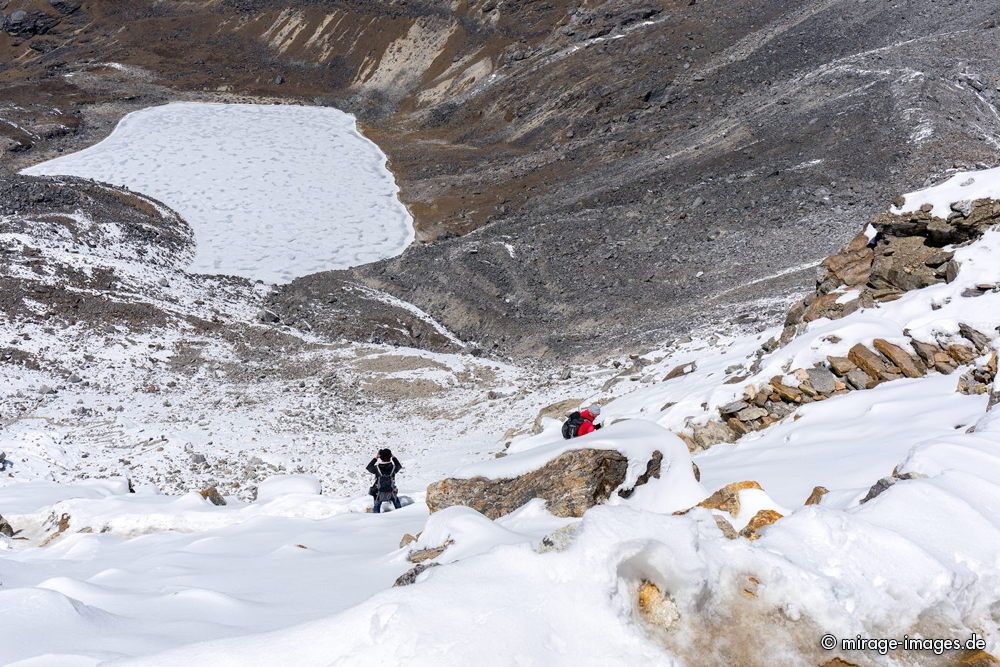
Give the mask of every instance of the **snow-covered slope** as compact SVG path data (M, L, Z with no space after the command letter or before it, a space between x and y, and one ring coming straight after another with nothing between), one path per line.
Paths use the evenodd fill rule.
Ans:
M0 645L0 659L76 660L79 665L120 658L126 664L352 665L372 657L405 664L534 664L823 665L837 656L849 664L943 665L978 656L967 650L858 651L821 646L821 637L981 639L980 649L1000 652L1000 415L987 394L956 391L964 370L988 366L999 343L1000 232L992 230L954 251L957 268L952 278L835 319L813 319L784 346L761 348L780 328L756 335L702 338L651 353L620 372L574 369L573 378L555 383L534 378L536 395L527 397L515 384L532 378L522 370L464 356L420 356L448 368L455 379L490 370L490 379L410 403L421 415L383 413L388 428L427 440L416 477L423 483L445 474L505 478L534 470L576 447L618 449L630 457L624 488L634 483L654 450L663 454L659 477L576 518L555 517L538 498L494 523L469 508L451 507L428 516L419 488L402 484L414 503L386 515L364 514L367 498L345 493L284 493L315 488L304 481L277 480L256 502L215 506L198 494L160 496L147 486L130 495L124 483L61 483L2 480L0 511L26 539L6 540L0 620L18 630L16 642ZM974 327L988 341L954 373L896 379L800 405L781 420L729 443L690 453L678 434L718 416L720 407L777 377L794 384L793 372L877 339L944 343L961 338L959 323ZM558 419L540 418L540 432L511 436L502 458L484 456L499 447L501 424L523 426L543 404L570 393L603 403L605 430L568 443L560 437ZM426 377L399 370L403 352L311 349L299 353L345 364L357 353L356 372L390 368L413 386ZM359 468L371 448L344 445L326 450ZM388 587L406 571L408 586ZM1000 198L1000 182L993 181L988 195ZM408 545L398 546L404 533L418 534Z
M28 175L75 175L129 188L159 199L180 213L194 228L197 250L189 270L196 273L225 274L278 283L319 271L351 267L398 254L413 240L412 218L397 197L398 189L379 148L359 133L353 116L332 108L285 105L174 103L137 111L125 117L107 139L87 149L24 170Z

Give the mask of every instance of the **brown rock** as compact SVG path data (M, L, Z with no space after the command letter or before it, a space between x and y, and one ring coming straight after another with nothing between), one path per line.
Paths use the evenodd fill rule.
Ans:
M837 319L840 315L842 308L841 304L837 303L837 299L842 295L835 293L830 293L819 296L813 300L805 310L802 317L802 322L809 322L826 317L833 319Z
M960 365L968 364L974 361L977 355L975 350L968 346L962 344L955 343L947 345L945 352Z
M831 369L835 374L842 377L847 375L850 371L855 369L856 365L847 357L832 356L828 356L827 359Z
M735 432L740 436L745 435L753 431L752 426L734 417L731 417L726 420L726 424Z
M804 503L806 505L816 505L820 504L822 497L828 493L828 489L822 486L816 486Z
M699 449L700 447L695 441L693 437L683 432L677 432L676 434L685 444L689 452L693 452Z
M762 509L756 513L747 525L738 533L749 540L754 540L759 539L760 535L759 533L764 527L772 524L784 516L773 509Z
M679 619L679 612L675 603L654 584L644 579L639 588L637 598L637 606L640 614L644 621L661 628L668 628Z
M538 469L511 479L490 479L479 477L468 479L451 478L432 483L427 490L426 503L432 513L457 504L467 506L494 520L509 513L535 498L541 498L547 501L549 511L560 517L580 517L589 508L605 501L616 488L624 481L628 466L627 458L615 450L581 449L567 452Z
M687 363L676 366L668 372L664 378L665 381L677 378L689 374L695 370L696 366L695 362L687 362Z
M51 531L49 535L41 542L40 546L46 546L68 530L70 526L71 516L65 512L58 517L53 512L46 520L42 526L45 531Z
M719 515L713 515L716 524L720 530L727 539L736 539L739 535L733 526L723 517Z
M952 357L946 353L938 351L934 355L934 368L939 372L946 375L952 373L957 369L957 365Z
M224 498L214 486L203 488L199 493L203 498L209 501L214 505L219 506L225 506L226 502Z
M873 342L873 346L883 355L893 363L907 377L912 378L923 377L926 373L926 367L909 353L899 346L877 337Z
M417 536L407 533L401 538L401 540L399 545L401 549L411 543L415 542L419 537L419 532Z
M714 509L727 512L734 517L738 515L740 510L739 491L747 489L762 489L758 482L750 480L731 483L719 489L696 506L709 509Z
M921 360L929 367L933 367L935 363L934 356L939 350L936 345L913 339L910 341L913 348Z
M1000 667L1000 659L985 651L967 649L961 653L957 663L958 667Z
M991 349L992 343L990 337L964 323L959 323L959 334L964 338L973 344L977 351L981 354Z
M781 381L780 376L774 376L769 383L775 393L783 400L787 402L801 403L804 397L802 393L799 389L785 385Z
M846 375L845 379L849 385L855 389L868 389L878 385L879 384L879 380L873 378L859 368L855 368Z
M946 283L952 283L957 278L960 266L958 262L953 260L949 260L943 265L944 273Z
M767 416L768 412L766 409L754 406L755 407L747 407L741 410L736 414L736 418L741 421L744 422L752 421Z
M900 376L898 368L892 365L879 355L861 344L857 344L849 350L849 359L854 363L869 376L873 379L881 381L885 381L895 379Z

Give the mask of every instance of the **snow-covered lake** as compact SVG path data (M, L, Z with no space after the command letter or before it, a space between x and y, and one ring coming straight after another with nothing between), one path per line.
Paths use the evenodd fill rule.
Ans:
M232 274L276 283L319 271L351 267L399 254L413 239L412 219L398 198L398 190L383 153L357 130L354 116L331 108L282 105L176 103L139 110L124 117L109 138L87 149L24 170L29 175L75 175L126 187L153 197L176 209L193 227L198 249L190 271L201 273Z

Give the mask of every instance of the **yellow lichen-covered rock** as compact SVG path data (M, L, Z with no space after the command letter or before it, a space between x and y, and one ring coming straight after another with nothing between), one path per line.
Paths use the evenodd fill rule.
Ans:
M815 505L820 504L822 497L828 493L828 489L822 486L816 486L804 503L806 505Z
M669 628L679 619L680 615L676 605L671 598L663 593L656 585L651 582L644 580L641 584L638 591L638 608L641 616L646 622L661 628Z
M757 481L748 480L744 481L731 483L721 488L704 500L700 502L697 506L709 509L714 509L727 512L732 516L737 516L740 511L739 491L749 489L754 489L763 490Z
M750 540L757 540L760 536L759 531L766 526L773 524L778 520L784 516L778 512L770 509L763 509L758 511L746 526L740 531L740 535Z

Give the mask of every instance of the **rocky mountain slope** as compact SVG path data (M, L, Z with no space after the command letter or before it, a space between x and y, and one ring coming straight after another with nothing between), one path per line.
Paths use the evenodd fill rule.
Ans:
M6 1L0 82L10 103L3 111L11 168L102 135L129 106L185 96L266 96L336 105L359 114L391 162L424 243L399 257L343 274L316 275L297 282L272 299L272 310L299 326L329 327L339 314L327 306L346 280L359 281L419 306L461 337L503 352L585 357L595 349L647 344L720 319L758 326L783 309L772 301L809 282L807 268L841 245L885 199L958 165L992 164L998 135L995 7L982 2L879 4L822 0L789 6L771 3L603 2L336 2L219 1L204 4Z
M10 384L35 382L75 355L74 341L108 358L43 394L40 405L18 396L31 418L15 422L14 440L38 448L1 465L17 482L0 485L0 555L5 563L0 620L24 641L0 644L0 658L16 660L55 655L65 659L166 665L217 660L263 663L344 664L378 649L390 659L428 665L473 660L496 665L545 659L560 664L644 662L686 665L996 665L999 652L997 608L999 535L993 511L1000 493L997 351L999 340L1000 169L958 174L934 188L904 196L824 264L813 291L791 309L785 323L754 334L696 339L552 382L473 356L318 342L289 327L255 322L250 300L224 311L213 302L227 280L173 273L159 250L184 251L184 222L144 197L79 183L89 197L120 200L122 222L101 224L87 217L8 213L19 232L2 238L7 247L34 239L16 278L41 289L54 266L115 267L120 294L135 284L126 260L146 248L148 278L164 290L150 305L181 319L170 338L162 327L148 330L164 349L139 355L148 338L113 329L88 334L34 325L39 308L17 312L21 350L39 350L20 372L3 365ZM325 422L297 432L267 412L343 406L343 385L325 389L312 381L334 367L338 377L366 380L349 411L364 443L384 425L438 446L405 446L404 508L383 516L366 513L368 498L331 479L340 466L305 456L323 444ZM295 378L253 378L263 368L234 341L255 335L281 337L280 353L302 367L312 402L297 400ZM135 446L137 431L123 430L99 450L80 451L98 427L90 410L124 394L130 401L103 428L173 423L178 433ZM411 403L407 414L377 411L375 381L416 389L451 377L449 389ZM568 393L604 404L602 430L568 442L560 434L561 413L581 403ZM105 461L117 444L128 450L128 479L74 480L59 464ZM249 438L266 460L247 462L243 486L198 489L250 454L233 442ZM178 442L193 429L184 416L198 411L220 438L189 451ZM915 639L914 645L857 649L842 639ZM163 391L149 402L122 382L162 381ZM25 178L19 187L56 201L57 184ZM491 443L449 436L466 427L472 436L492 419ZM337 441L334 451L357 464L368 451ZM214 307L226 334L196 327ZM204 364L190 379L159 365ZM201 345L199 362L184 355L185 346ZM95 285L69 282L81 295Z

